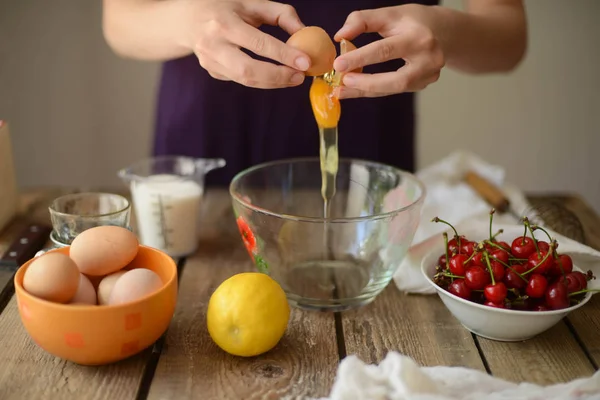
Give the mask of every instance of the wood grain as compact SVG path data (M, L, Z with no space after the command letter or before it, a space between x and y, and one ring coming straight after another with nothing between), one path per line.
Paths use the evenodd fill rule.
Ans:
M418 364L426 366L443 365L468 367L481 370L485 369L471 335L448 311L436 295L409 295L401 293L392 281L385 290L369 305L363 308L342 313L342 321L347 355L355 354L364 362L379 363L389 351L396 351L413 358Z
M595 367L597 369L600 364L600 295L596 294L592 298L587 304L569 315L566 319L581 341L584 348ZM582 223L585 235L586 243L590 247L600 250L600 218L578 195L560 198L566 208L575 214ZM596 279L600 279L599 275Z
M265 398L298 398L315 397L327 395L332 384L338 360L333 315L307 312L293 309L287 332L278 345L271 351L260 356L249 358L233 357L216 346L209 336L206 325L206 307L211 294L220 283L233 274L253 269L239 236L226 192L209 192L204 203L204 210L211 210L204 215L203 236L200 247L195 255L187 259L182 275L176 312L166 337L165 344L149 392L149 399L193 398L212 399L242 398L246 399Z
M501 378L517 382L525 381L540 384L550 384L567 381L582 377L589 377L595 370L565 324L561 322L549 330L538 336L523 342L510 343L493 341L479 337L477 339L487 362L490 370L493 375Z
M90 367L80 366L53 356L40 349L29 337L21 323L14 295L0 316L0 365L9 367L0 368L0 399L6 400L15 399L106 399L110 398L123 399L134 399L139 389L145 367L150 357L151 349L118 363L100 367ZM9 227L0 237L0 246L8 247L14 238L28 222L38 222L49 223L48 204L54 198L74 191L66 189L41 191L40 190L23 193L20 205L21 211L20 216L13 221L14 227Z
M14 296L0 316L0 325L2 333L0 337L0 371L0 399L6 400L37 399L59 399L63 400L76 399L134 399L137 392L150 351L148 350L129 359L112 365L99 367L86 367L62 360L47 353L33 343L22 326Z
M596 365L600 359L600 341L598 335L600 328L600 300L596 297L585 306L574 312L554 327L541 335L525 342L511 343L497 342L477 337L477 339L491 371L496 376L515 381L527 380L534 383L543 384L562 382L581 377L590 376L595 370L586 353L591 353L595 359ZM543 207L545 203L558 202L579 219L583 228L586 244L600 249L600 222L595 214L580 198L571 196L537 196L531 199L532 204ZM571 331L569 324L570 322L584 343L583 349Z

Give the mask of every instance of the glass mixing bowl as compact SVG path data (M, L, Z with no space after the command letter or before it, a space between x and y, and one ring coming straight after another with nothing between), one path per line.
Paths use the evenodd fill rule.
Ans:
M284 160L257 165L236 175L229 186L236 219L244 244L258 270L268 274L280 284L286 293L290 304L300 308L327 311L341 311L370 303L386 287L405 256L418 226L425 193L424 185L412 174L381 163L351 159L339 159L335 194L330 202L329 217L324 219L324 201L321 192L321 172L319 158L305 158Z

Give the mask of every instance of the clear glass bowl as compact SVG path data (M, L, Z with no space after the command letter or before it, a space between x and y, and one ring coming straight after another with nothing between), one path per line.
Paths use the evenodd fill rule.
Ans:
M424 185L412 174L381 163L349 159L340 159L336 183L336 192L331 202L329 218L324 219L324 202L321 192L321 171L318 157L276 161L255 166L236 175L229 187L237 223L245 246L258 270L268 274L278 282L285 291L291 304L296 307L326 311L340 311L368 304L387 286L396 270L406 255L418 226L425 193Z

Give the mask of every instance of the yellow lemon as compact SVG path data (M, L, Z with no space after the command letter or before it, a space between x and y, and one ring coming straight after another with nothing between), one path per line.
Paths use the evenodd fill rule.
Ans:
M209 301L207 313L207 327L212 340L223 350L233 355L248 357L264 353L272 349L283 336L288 324L290 313L290 309L285 293L278 283L266 274L254 272L236 274L223 282L212 295Z

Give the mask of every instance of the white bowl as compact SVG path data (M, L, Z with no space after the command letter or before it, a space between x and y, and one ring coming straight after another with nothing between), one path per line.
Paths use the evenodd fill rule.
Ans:
M505 341L510 342L527 340L551 328L572 311L582 306L590 300L592 293L588 292L582 301L578 304L561 310L541 311L526 311L494 308L463 299L447 291L436 284L433 280L438 259L444 250L444 243L440 234L440 242L422 259L421 270L427 280L436 290L443 303L451 313L466 329L479 336L498 341ZM518 227L502 227L505 232L496 238L510 244L514 238L523 234L523 229ZM469 240L481 240L486 238L487 232L483 228L481 232L457 232L461 235L465 234ZM581 271L581 269L574 265L573 271Z

